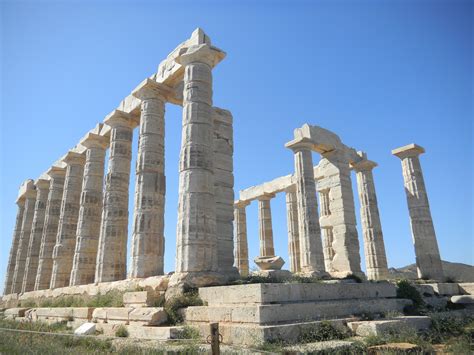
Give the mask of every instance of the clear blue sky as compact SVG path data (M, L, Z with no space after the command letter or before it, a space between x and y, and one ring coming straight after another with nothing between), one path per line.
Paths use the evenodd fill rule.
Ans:
M473 264L473 159L472 94L473 6L471 1L240 1L191 2L151 1L5 1L1 2L1 60L0 289L3 283L16 213L15 201L19 185L27 178L36 178L118 105L140 81L154 72L162 59L197 27L203 27L215 44L229 55L214 71L214 105L233 111L235 126L235 191L293 172L293 155L283 145L292 138L293 129L307 123L324 127L337 133L347 145L366 151L369 157L380 164L374 173L389 264L397 268L414 262L407 207L404 193L400 161L390 153L391 149L413 142L425 146L427 153L421 157L441 254L444 260ZM166 271L174 270L177 201L178 161L181 133L181 109L167 104L166 125ZM284 196L278 196L272 202L276 252L287 260L287 238ZM258 254L258 232L257 209L254 202L248 209L248 229L251 260ZM132 168L131 194L134 185Z

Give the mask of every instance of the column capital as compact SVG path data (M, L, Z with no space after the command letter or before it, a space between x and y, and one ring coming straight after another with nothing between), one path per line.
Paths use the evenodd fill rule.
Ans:
M180 54L175 60L178 63L185 66L191 63L204 63L208 65L212 68L225 58L226 53L219 49L213 46L206 44L202 44L200 45L194 45L186 48L186 52Z
M370 171L378 165L376 162L369 160L361 160L361 161L354 163L351 164L352 167L354 171L359 172L366 171Z
M105 149L109 147L110 141L107 137L97 134L89 132L86 135L80 142L81 145L89 149L90 148L100 148Z
M35 185L37 189L48 189L50 184L50 181L46 179L42 179L40 178L35 181Z
M234 202L234 207L237 208L244 208L249 205L250 205L251 201L245 200L237 200L235 201Z
M290 149L295 153L299 152L300 151L312 151L314 146L314 143L311 139L307 138L302 138L300 139L295 139L285 144L285 147Z
M392 154L396 156L401 159L403 159L409 157L415 157L420 155L421 154L425 153L425 149L422 147L416 144L412 143L402 147L392 150Z
M259 201L263 201L270 200L275 197L275 193L264 193L264 194L257 197L258 202Z
M138 125L138 119L134 116L129 113L119 110L114 110L104 119L104 123L106 124L112 128L114 128L122 126L134 128Z
M140 100L143 100L156 98L160 99L164 101L170 101L175 95L174 89L166 85L159 83L154 80L148 78L143 81L132 91L132 95Z
M65 163L69 165L74 164L84 164L85 162L85 158L84 154L79 153L74 151L68 151L62 158L61 160Z
M66 173L66 169L62 167L55 166L51 166L46 172L46 174L52 178L55 178L64 177Z

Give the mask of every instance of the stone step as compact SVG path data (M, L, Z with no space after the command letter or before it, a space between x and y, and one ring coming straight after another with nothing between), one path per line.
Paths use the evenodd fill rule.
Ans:
M68 321L74 320L87 321L91 321L94 308L88 307L53 307L49 308L34 308L27 310L24 316L33 321L50 321L57 322L65 320Z
M189 307L183 310L183 315L186 321L195 322L219 322L261 324L259 325L328 319L332 319L367 313L384 313L390 311L396 311L401 312L406 305L411 304L411 300L397 299L393 299L372 298L368 299L334 300L316 302L294 303L270 304L217 305L211 306L199 306Z
M455 304L468 305L474 305L474 295L459 295L455 296L452 296L451 298L451 302Z
M130 325L159 325L165 323L167 320L166 312L160 307L142 307L138 308L130 307L111 307L107 308L97 308L93 311L92 318L93 322L100 323Z
M5 310L4 314L6 319L13 319L13 320L19 317L25 317L25 312L29 310L31 308L9 308Z
M431 319L426 316L404 316L390 319L366 321L362 321L348 322L347 325L355 335L367 337L373 335L380 335L389 331L395 331L408 328L418 331L425 330L429 328L431 324Z
M152 290L146 290L148 291L125 292L123 296L123 302L125 307L132 307L136 308L141 307L152 307L156 305L159 301L164 299L164 293L162 290L161 292Z
M467 294L474 295L474 283L458 283L459 287L462 294Z
M268 283L239 285L233 286L220 286L200 288L199 292L200 298L209 305L218 305L252 303L264 304L281 303L318 301L329 300L359 299L372 298L389 298L396 297L396 287L392 284L385 282L370 283L337 283L333 284L321 283L306 283L292 284L278 283L272 284Z
M183 326L142 326L128 325L118 324L96 323L96 330L100 332L107 336L115 336L115 332L120 326L124 326L127 330L130 338L135 338L148 339L161 340L178 339L183 330Z

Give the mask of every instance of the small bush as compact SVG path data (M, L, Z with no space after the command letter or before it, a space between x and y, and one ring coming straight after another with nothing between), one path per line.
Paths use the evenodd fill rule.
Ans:
M197 289L192 289L180 295L173 297L165 301L164 305L164 309L167 314L168 318L168 322L172 325L182 323L183 319L179 313L179 309L185 308L189 306L203 306L203 301L199 297Z
M312 327L303 330L298 338L298 342L304 343L325 341L330 340L335 340L347 338L347 333L338 327L334 325L328 321L323 321L318 324Z
M369 336L364 339L365 342L368 347L372 346L385 344L390 343L410 343L415 344L421 347L423 351L428 352L432 350L431 344L423 337L417 333L417 331L410 327L396 326L395 325L392 329L388 329L380 335L373 335Z
M397 298L410 299L413 303L413 307L406 307L406 311L409 313L416 313L424 306L424 302L418 290L406 280L401 280L397 282Z
M179 339L192 339L196 340L201 338L199 331L196 327L188 326L190 325L185 325L183 328L181 333L179 333L178 338Z
M116 329L115 334L115 336L120 337L128 337L129 335L127 328L123 325L121 325Z
M432 342L437 343L441 343L446 341L451 338L455 337L459 337L465 335L469 336L469 329L474 326L474 318L466 317L456 317L448 315L438 315L434 314L430 316L432 322L429 330L427 336Z
M445 282L448 283L456 283L457 281L455 277L451 276L447 276L446 278L445 276Z
M363 281L364 280L360 277L354 274L351 274L347 276L343 279L349 280L353 280L357 283L362 283Z

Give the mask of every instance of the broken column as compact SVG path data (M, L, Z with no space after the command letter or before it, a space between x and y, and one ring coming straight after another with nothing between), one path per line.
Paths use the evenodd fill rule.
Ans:
M324 260L322 247L320 227L318 217L318 208L316 196L316 189L314 175L312 153L312 142L304 138L289 142L285 146L293 150L295 163L296 192L298 205L298 220L300 243L300 265L302 273L309 276L322 276L326 274L324 267Z
M131 148L133 136L133 129L138 123L132 115L115 109L103 122L111 127L110 136L110 147L107 176L105 182L104 202L96 267L95 282L105 282L121 280L126 278L126 263L128 228L129 182L130 178Z
M46 207L49 191L49 180L39 178L35 183L37 194L31 232L29 242L22 288L22 292L28 292L34 290L39 260L39 255L43 231Z
M363 236L364 238L364 246L367 278L370 280L383 280L388 278L388 268L383 236L375 188L372 170L377 164L364 158L363 160L352 165L353 168L356 173L360 205L360 212Z
M52 166L46 173L50 178L50 184L45 214L45 218L39 254L39 261L34 290L39 290L48 289L50 286L53 262L52 255L56 239L58 229L63 193L65 179L66 169L62 167Z
M18 206L15 225L12 240L12 244L10 250L6 273L4 291L4 295L11 294L13 275L14 275L16 255L17 255L19 241L21 233L21 228L23 219L25 203L25 199L23 196L19 196L16 202L17 206Z
M249 266L248 249L247 234L246 211L246 207L251 203L247 201L236 201L235 206L234 212L235 216L234 220L235 222L235 233L236 237L235 248L235 265L238 269L241 276L245 277L249 275Z
M74 252L73 264L70 279L70 286L94 283L97 253L103 204L103 191L104 163L108 139L103 136L89 132L79 143L86 148L86 157L83 176L79 212L76 235L76 244Z
M132 94L141 100L141 116L140 120L138 152L136 168L135 203L129 277L146 277L164 274L164 213L166 188L165 167L165 148L164 144L165 126L165 107L166 97L170 94L170 89L147 78Z
M15 267L12 282L11 293L20 293L22 289L23 281L25 270L25 266L28 248L35 208L37 192L33 180L27 180L21 187L22 191L21 195L24 196L25 202L25 207L21 226L21 230L15 262Z
M440 255L429 205L426 189L419 159L419 155L425 152L424 148L415 144L411 144L392 150L392 154L401 159L405 190L406 194L410 218L413 241L415 249L418 277L424 279L443 280L443 273Z
M298 215L298 209L296 191L296 186L292 185L285 190L286 194L287 227L288 231L288 243L290 270L293 274L294 273L300 272L300 243L299 238Z
M76 235L79 212L85 157L84 155L75 151L70 151L63 157L62 161L67 164L66 173L63 196L56 240L56 243L53 250L53 265L51 279L50 288L56 288L69 286L72 267L76 241Z

